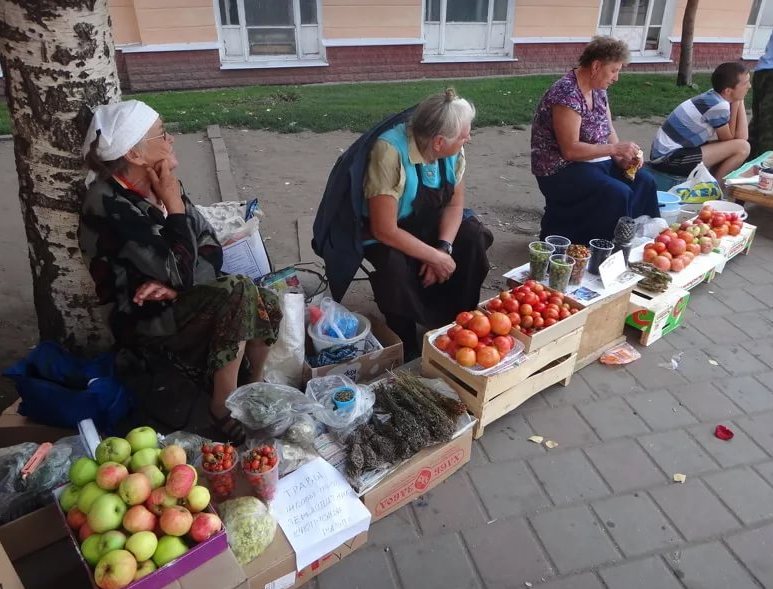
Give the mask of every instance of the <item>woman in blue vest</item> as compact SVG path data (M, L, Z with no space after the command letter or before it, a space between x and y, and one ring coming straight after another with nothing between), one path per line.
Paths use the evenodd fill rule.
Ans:
M465 162L463 146L468 142L476 109L450 89L426 99L418 105L407 123L400 123L380 135L371 149L364 181L363 215L366 235L364 254L376 269L371 279L376 301L388 324L403 340L406 358L414 358L419 352L416 331L417 323L429 328L435 328L453 321L457 313L475 308L479 301L480 287L489 270L486 251L493 241L493 235L475 216L464 214L464 182Z

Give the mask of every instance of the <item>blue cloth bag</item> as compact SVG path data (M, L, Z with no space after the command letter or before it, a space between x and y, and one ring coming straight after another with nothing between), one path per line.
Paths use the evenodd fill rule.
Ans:
M129 392L114 375L115 353L102 354L92 359L82 359L73 355L56 342L45 341L37 345L27 357L5 370L2 374L13 380L21 400L19 413L38 423L57 427L76 428L79 421L90 418L94 421L98 429L109 434L114 432L118 421L127 415L131 407L132 398Z

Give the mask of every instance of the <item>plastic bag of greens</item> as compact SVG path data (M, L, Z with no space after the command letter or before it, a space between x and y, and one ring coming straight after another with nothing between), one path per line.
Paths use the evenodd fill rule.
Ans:
M255 497L245 496L226 501L219 506L219 511L226 529L229 543L239 563L243 565L260 555L273 541L276 530L276 521L262 502Z
M319 404L310 399L299 390L288 386L261 382L248 384L238 388L226 399L225 404L232 416L243 424L247 429L252 430L250 437L276 437L282 435L293 423L298 414L313 412L318 408Z

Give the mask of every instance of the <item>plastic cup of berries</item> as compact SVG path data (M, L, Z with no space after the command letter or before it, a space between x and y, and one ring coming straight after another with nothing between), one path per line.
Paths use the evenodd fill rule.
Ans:
M242 453L241 458L242 469L246 477L257 497L262 500L268 502L273 500L276 493L279 477L279 458L276 448L269 444L261 444Z
M230 498L234 492L237 460L236 448L229 444L214 443L203 445L200 466L207 481L207 485L215 501L220 502Z

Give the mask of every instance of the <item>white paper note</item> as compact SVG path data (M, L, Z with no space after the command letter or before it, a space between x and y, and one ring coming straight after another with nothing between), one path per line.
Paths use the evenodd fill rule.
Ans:
M243 274L255 280L270 272L270 265L266 251L259 233L256 232L223 248L223 260L222 271L229 274Z
M618 251L607 258L599 267L599 274L605 288L609 288L626 270L626 265L624 256L622 251Z
M321 458L317 458L279 480L277 495L272 503L271 510L296 553L296 570L300 570L327 554L348 540L369 529L371 515L342 475L332 466Z

